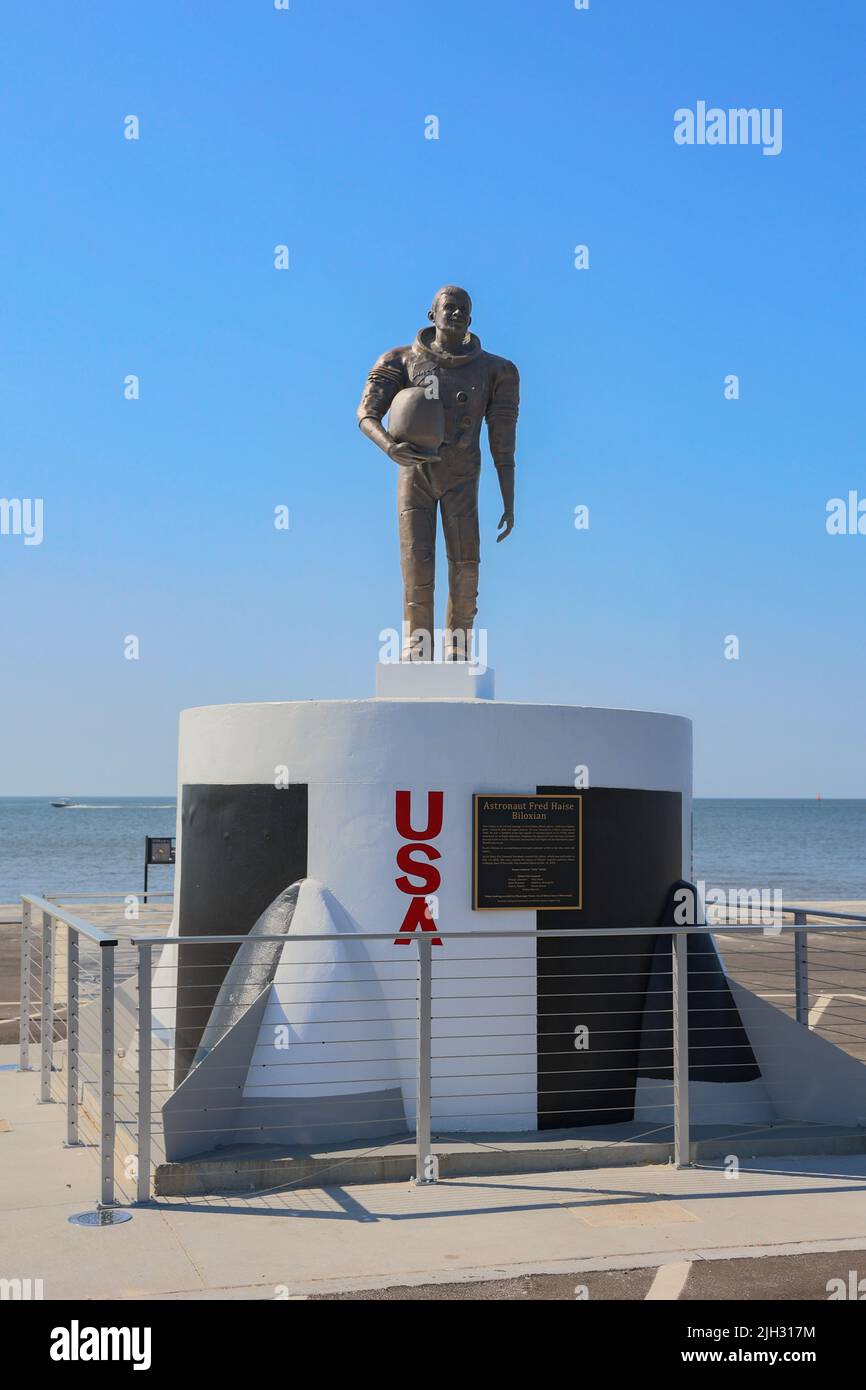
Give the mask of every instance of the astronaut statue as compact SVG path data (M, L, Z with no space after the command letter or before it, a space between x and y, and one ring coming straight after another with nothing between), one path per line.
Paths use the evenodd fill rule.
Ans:
M479 558L478 492L481 461L480 440L482 420L486 420L490 449L498 476L504 511L498 525L497 542L507 538L514 526L515 438L519 404L519 377L514 363L483 350L477 336L469 332L472 302L466 291L450 284L437 292L428 316L433 326L420 330L413 343L384 352L370 371L357 413L360 429L400 466L398 476L398 517L404 597L402 660L432 660L434 624L434 578L437 504L441 509L449 576L449 594L446 616L445 659L470 660L472 629L477 609ZM381 424L387 413L388 430Z

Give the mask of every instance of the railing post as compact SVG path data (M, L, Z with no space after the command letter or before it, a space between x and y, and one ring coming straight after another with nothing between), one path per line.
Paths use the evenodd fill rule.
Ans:
M672 968L674 1108L674 1161L677 1168L690 1167L689 1084L688 974L688 933L684 930L673 933Z
M436 1164L431 1151L431 1069L432 1047L432 934L421 931L416 937L418 953L417 980L417 1069L416 1104L416 1184L428 1184L437 1181Z
M79 933L75 928L67 926L67 1058L67 1094L66 1099L67 1121L66 1147L79 1145L78 1106L79 1068Z
M51 1099L51 1076L53 1060L53 1032L54 1028L53 983L54 933L51 915L46 912L42 912L42 979L40 1041L41 1074L40 1089L40 1103L49 1103Z
M20 983L19 1057L19 1071L30 1071L29 1048L30 999L31 985L30 953L31 949L31 921L32 911L30 903L22 899L21 956Z
M141 1203L150 1201L151 1128L151 1086L152 1000L151 945L139 943L138 976L138 1114L137 1201Z
M808 942L808 933L806 929L807 913L801 910L794 913L795 1015L797 1022L809 1028Z
M101 1096L100 1147L101 1189L100 1207L110 1207L115 1205L114 1163L115 1133L114 1093L115 1089L114 1064L114 998L115 942L101 944L100 1050Z

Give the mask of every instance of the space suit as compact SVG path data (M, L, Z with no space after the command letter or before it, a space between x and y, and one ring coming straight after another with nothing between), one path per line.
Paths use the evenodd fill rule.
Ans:
M400 466L398 474L398 518L404 597L404 634L434 633L434 579L437 505L441 510L449 575L449 592L446 621L450 657L468 658L477 602L479 561L478 489L481 463L480 440L482 421L486 420L490 450L497 469L513 466L519 401L519 375L513 363L483 350L476 334L468 334L464 352L450 353L434 344L435 328L422 328L411 345L397 347L381 355L369 373L357 414L359 421L370 418L381 424L397 392L414 385L435 392L444 409L444 441L437 455L428 463Z

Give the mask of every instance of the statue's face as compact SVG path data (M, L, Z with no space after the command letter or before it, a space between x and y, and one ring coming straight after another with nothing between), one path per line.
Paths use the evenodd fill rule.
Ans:
M471 321L471 300L464 291L449 292L439 296L429 315L438 330L465 334Z

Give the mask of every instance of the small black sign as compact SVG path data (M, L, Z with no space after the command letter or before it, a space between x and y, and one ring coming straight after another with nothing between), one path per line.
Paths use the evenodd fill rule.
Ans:
M573 910L582 908L582 797L578 794L476 794L473 799L473 908L479 910Z
M175 864L175 839L171 837L146 837L146 854L145 861L147 865L168 864Z

